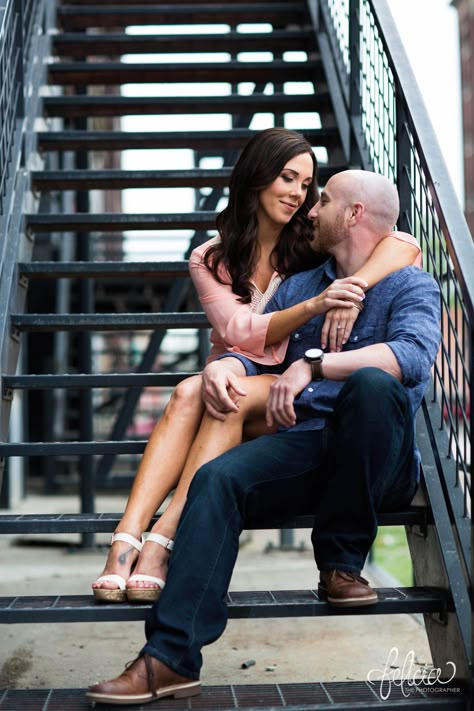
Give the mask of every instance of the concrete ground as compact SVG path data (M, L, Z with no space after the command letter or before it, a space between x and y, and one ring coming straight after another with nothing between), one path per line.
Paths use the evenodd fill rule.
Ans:
M411 615L360 615L322 618L231 620L222 638L204 651L203 684L366 680L369 670L383 667L392 648L397 647L401 667L410 649L414 651L416 662L420 665L431 664L431 656L423 624ZM105 623L84 623L17 625L0 625L0 688L77 688L118 675L127 661L134 658L144 639L142 622ZM80 536L64 535L5 537L0 538L0 557L1 563L0 596L52 594L88 594L92 580L101 572L105 556L105 546L85 552L76 549ZM267 543L279 544L279 531L252 532L248 541L242 546L230 590L307 589L317 587L317 574L311 552L308 530L295 531L295 544L305 543L307 549L287 552L276 550L266 552ZM77 512L77 500L73 497L30 497L18 507L17 513ZM97 510L115 512L123 509L124 499L118 496L98 499ZM387 586L387 581L378 579L375 571L368 570L364 573L376 586ZM97 542L106 544L110 535L99 534ZM254 659L255 665L242 670L242 663Z

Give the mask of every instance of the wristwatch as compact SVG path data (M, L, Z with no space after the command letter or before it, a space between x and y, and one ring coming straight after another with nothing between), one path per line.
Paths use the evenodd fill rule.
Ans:
M324 356L324 352L318 348L313 348L308 350L304 354L304 360L310 364L312 376L312 380L322 380L324 377L322 370L322 364Z

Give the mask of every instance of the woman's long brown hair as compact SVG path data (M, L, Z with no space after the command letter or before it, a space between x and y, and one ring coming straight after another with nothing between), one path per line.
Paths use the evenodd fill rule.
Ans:
M317 162L309 142L300 133L282 128L271 128L257 133L246 145L235 165L230 179L228 204L217 217L216 223L221 239L207 250L204 257L204 263L218 282L224 283L218 271L223 266L230 276L233 291L244 304L251 300L251 279L258 258L257 243L259 193L277 178L288 161L300 154L309 153L313 162L313 180L307 191L303 204L283 229L272 255L273 267L284 276L315 267L321 260L311 247L313 232L312 224L306 216L317 200Z

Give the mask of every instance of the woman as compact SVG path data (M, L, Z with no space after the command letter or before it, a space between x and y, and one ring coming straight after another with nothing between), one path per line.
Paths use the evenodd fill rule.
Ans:
M217 218L218 236L193 252L190 261L190 272L205 311L212 325L210 362L227 349L237 351L264 365L282 363L290 333L317 314L327 313L322 339L324 348L341 349L349 336L364 297L364 291L389 273L418 260L419 249L412 236L393 233L381 242L364 268L357 275L336 281L322 294L281 312L263 315L265 306L284 278L292 273L316 266L323 259L311 248L312 226L306 215L317 199L317 165L310 145L300 134L281 128L275 128L257 133L246 146L235 166L230 181L228 205ZM145 449L124 514L112 538L111 547L103 573L92 585L96 599L109 602L155 600L164 585L169 554L191 480L200 466L240 441L243 433L247 439L270 431L265 423L264 410L272 375L258 376L247 380L237 428L229 428L229 437L209 437L201 394L202 376L198 375L182 381L175 390ZM174 488L174 495L144 544L141 538L153 515Z

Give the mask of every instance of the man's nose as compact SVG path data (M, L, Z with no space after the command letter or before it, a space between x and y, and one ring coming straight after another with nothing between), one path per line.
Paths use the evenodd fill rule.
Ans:
M307 216L310 220L314 220L317 216L318 203L316 203L309 211Z

